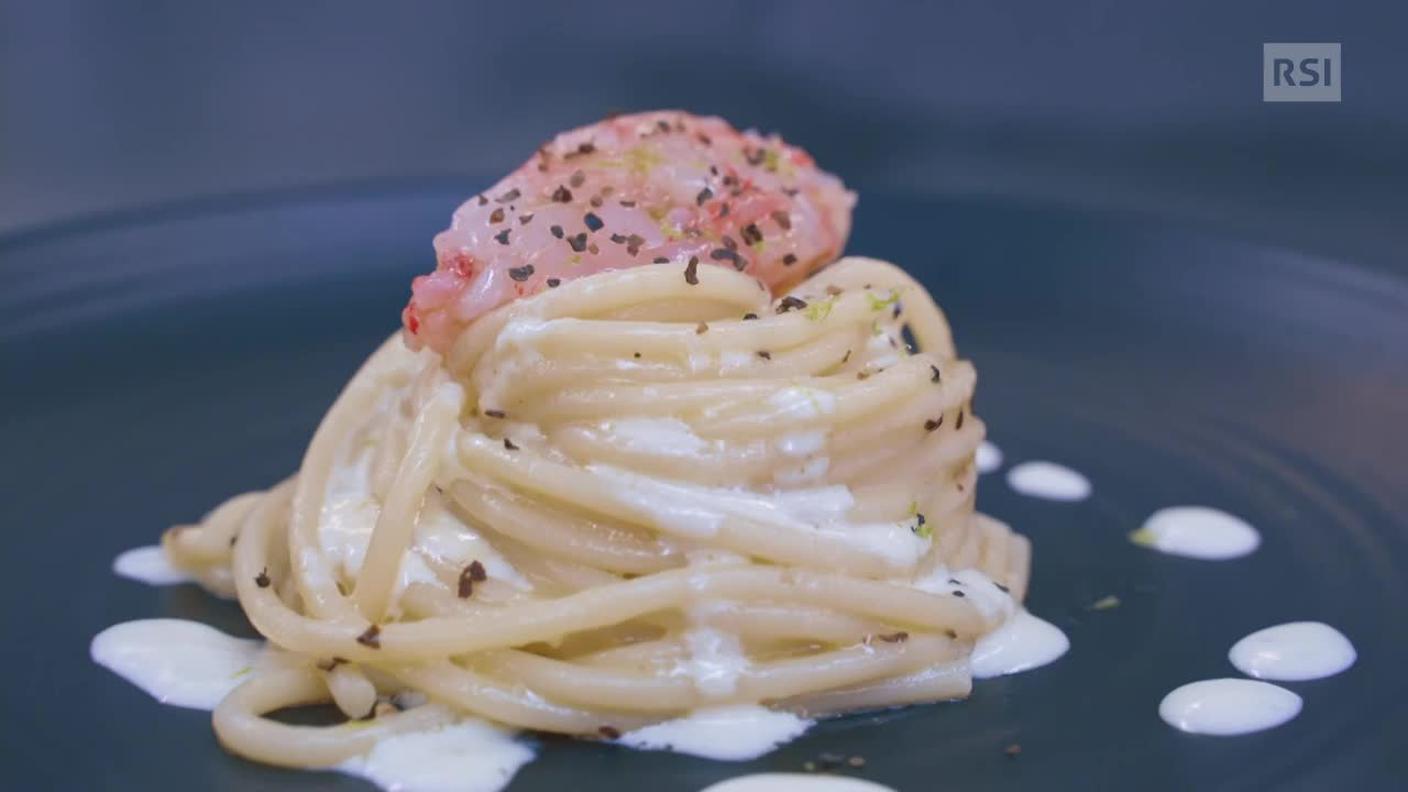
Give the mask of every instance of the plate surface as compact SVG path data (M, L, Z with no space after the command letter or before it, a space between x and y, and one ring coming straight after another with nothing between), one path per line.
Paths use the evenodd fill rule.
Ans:
M1408 283L1348 266L1137 220L1007 204L864 195L850 251L894 259L926 282L951 318L961 350L980 370L977 407L1008 460L1053 459L1083 471L1094 483L1093 498L1073 505L1018 497L996 473L982 479L980 506L1030 536L1036 547L1031 609L1067 630L1074 647L1059 663L1032 673L978 683L972 700L834 720L762 760L738 765L547 738L511 789L691 790L746 771L795 770L825 751L864 755L863 775L903 790L1009 788L1400 789L1408 777L1408 620ZM88 660L89 638L117 621L163 615L197 619L238 634L250 631L238 609L187 586L157 589L120 579L108 571L113 557L238 491L266 485L293 471L318 418L362 358L395 326L410 278L431 263L429 241L470 187L448 185L386 192L308 193L226 201L58 227L0 240L0 455L4 548L0 763L12 788L366 789L365 783L335 775L281 772L230 758L217 747L205 713L164 707ZM1225 655L1237 638L1267 625L1306 618L1330 622L1353 640L1361 659L1347 674L1288 686L1306 699L1300 717L1270 732L1234 738L1184 736L1159 721L1156 705L1168 690L1193 679L1237 675ZM1258 526L1265 541L1252 557L1221 563L1172 558L1132 546L1124 536L1158 507L1188 503L1223 507ZM1096 612L1088 606L1112 594L1121 606Z

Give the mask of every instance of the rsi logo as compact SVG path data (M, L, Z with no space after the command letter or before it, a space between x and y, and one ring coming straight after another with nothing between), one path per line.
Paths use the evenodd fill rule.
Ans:
M1263 102L1341 102L1342 69L1341 64L1341 45L1337 43L1265 43L1263 47Z

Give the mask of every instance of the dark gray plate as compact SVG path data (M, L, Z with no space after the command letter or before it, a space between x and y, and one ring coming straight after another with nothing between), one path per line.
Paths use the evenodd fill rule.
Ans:
M1348 266L1133 220L1010 205L864 196L851 249L899 261L931 286L981 373L979 409L1010 461L1049 457L1088 473L1096 492L1088 502L1060 504L1016 497L996 475L983 478L981 506L1033 537L1036 561L1030 607L1068 631L1074 647L1059 663L1039 671L979 684L971 701L835 720L759 762L734 765L549 738L513 788L687 790L746 771L796 770L825 751L864 755L863 775L905 790L1004 788L1403 788L1408 771L1405 515L1408 511L1408 283ZM360 788L362 783L335 775L279 772L229 757L216 746L205 714L161 706L88 660L87 641L105 625L162 615L200 619L234 632L248 632L238 609L187 587L155 589L113 577L111 558L240 490L269 484L294 469L317 419L357 364L395 324L411 276L430 265L429 240L470 186L444 185L411 190L297 194L186 207L61 227L0 240L0 324L3 547L3 785L10 788ZM1268 733L1223 739L1181 735L1157 718L1159 698L1184 681L1236 674L1224 657L1234 640L1259 627L1294 619L1322 619L1342 629L1360 649L1360 662L1343 676L1289 686L1306 698L1302 716ZM1265 543L1252 557L1224 564L1183 560L1131 547L1124 536L1157 507L1185 503L1221 506L1260 527ZM1124 604L1098 613L1087 606L1112 593Z

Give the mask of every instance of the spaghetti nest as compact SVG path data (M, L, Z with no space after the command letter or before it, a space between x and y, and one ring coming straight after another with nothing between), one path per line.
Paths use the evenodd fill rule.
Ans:
M924 289L892 264L850 257L816 274L776 302L756 280L722 267L651 266L594 274L500 308L466 328L445 357L390 339L356 373L320 425L295 476L267 491L236 496L195 525L173 528L163 540L170 557L217 593L232 594L276 651L214 713L215 730L229 750L280 766L327 766L367 751L379 738L461 712L524 728L576 734L614 734L717 704L758 703L811 715L961 697L970 690L968 657L976 640L1010 618L1025 591L1030 545L1002 524L974 512L975 454L985 428L969 408L976 378L972 364L956 358L946 320ZM335 726L292 725L265 716L282 708L333 702L350 720ZM442 707L403 707L413 691Z

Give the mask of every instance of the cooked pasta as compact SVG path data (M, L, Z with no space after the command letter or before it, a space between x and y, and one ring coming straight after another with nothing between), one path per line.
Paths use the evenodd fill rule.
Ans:
M443 355L391 338L363 365L323 419L296 475L267 491L236 496L195 525L173 528L163 539L168 556L216 592L235 595L253 624L280 651L278 663L258 670L215 710L215 730L228 750L259 761L290 766L326 766L366 751L377 739L456 710L527 729L586 735L613 734L721 703L758 703L812 715L961 697L971 688L967 657L975 641L1008 618L1025 591L1030 545L1003 524L974 512L975 454L985 426L970 410L976 372L955 354L946 320L923 288L892 264L850 257L820 271L777 300L751 276L722 267L646 266L594 274L496 308L465 327ZM322 702L333 702L358 727L290 725L264 716L276 710ZM390 703L410 690L446 706L400 710Z

